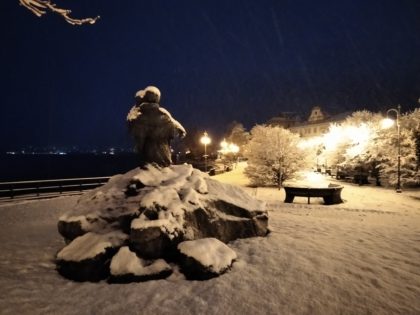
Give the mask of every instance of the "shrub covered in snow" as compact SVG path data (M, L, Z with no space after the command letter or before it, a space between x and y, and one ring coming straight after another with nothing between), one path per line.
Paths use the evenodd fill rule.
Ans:
M292 178L295 173L308 165L307 156L306 151L298 146L300 136L280 127L276 127L257 125L251 131L251 139L245 149L245 156L248 160L248 166L245 171L245 175L250 179L251 184L259 186L276 185L281 186L283 181Z

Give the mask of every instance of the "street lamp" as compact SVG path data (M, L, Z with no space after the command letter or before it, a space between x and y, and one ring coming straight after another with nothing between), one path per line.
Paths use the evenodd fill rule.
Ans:
M385 128L389 128L395 124L393 123L396 123L397 129L397 140L398 152L397 173L397 183L396 190L397 194L402 192L401 188L401 184L400 180L401 176L401 155L400 134L400 116L401 106L399 105L398 104L397 109L392 108L388 110L387 111L387 118L385 118L382 122L382 127ZM389 114L393 111L396 115L396 117L395 122L393 119L389 118Z
M207 172L207 156L208 158L207 151L207 145L211 143L211 140L206 131L205 131L203 135L200 140L200 141L204 146L204 150L205 168L205 172Z

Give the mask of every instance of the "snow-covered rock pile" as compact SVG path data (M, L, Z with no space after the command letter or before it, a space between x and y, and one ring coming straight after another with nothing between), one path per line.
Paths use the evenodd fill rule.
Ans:
M125 282L164 278L171 274L172 270L167 262L180 264L182 272L190 279L207 279L227 271L237 255L224 244L238 238L265 236L268 231L268 219L263 203L251 197L240 188L216 181L189 165L175 165L163 168L148 165L145 169L137 168L125 174L112 177L107 184L82 195L74 209L61 217L58 223L58 230L69 244L57 254L57 263L58 271L67 278L79 281L96 281L108 278L110 282Z

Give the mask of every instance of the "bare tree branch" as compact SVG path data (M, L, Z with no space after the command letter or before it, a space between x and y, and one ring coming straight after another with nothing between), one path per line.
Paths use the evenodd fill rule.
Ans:
M71 10L59 8L53 3L49 0L19 0L20 4L28 9L33 13L39 17L45 14L49 11L60 15L69 23L73 25L93 24L101 17L99 16L92 18L77 19L69 17Z

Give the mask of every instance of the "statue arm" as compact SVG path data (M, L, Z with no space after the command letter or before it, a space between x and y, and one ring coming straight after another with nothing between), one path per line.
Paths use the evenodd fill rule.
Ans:
M180 138L184 138L186 135L186 131L184 127L175 119L171 116L171 114L165 109L161 107L159 107L160 112L161 112L166 115L169 119L177 134Z
M134 105L130 110L127 115L126 119L129 123L132 122L138 118L141 114L140 108L136 105Z

